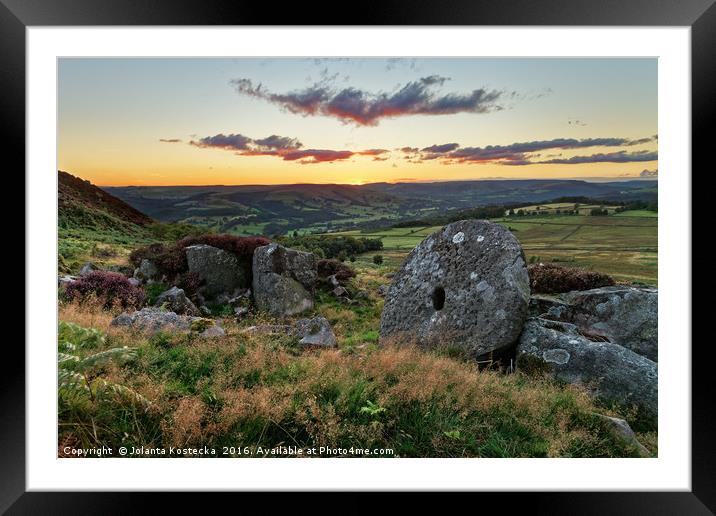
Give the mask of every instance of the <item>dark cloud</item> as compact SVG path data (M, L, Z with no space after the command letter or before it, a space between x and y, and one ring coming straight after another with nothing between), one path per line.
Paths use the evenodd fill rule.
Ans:
M182 141L181 139L174 138L168 139L160 138L159 141L165 143L178 143Z
M283 137L276 135L272 135L266 138L255 140L252 141L258 146L272 149L296 149L302 147L302 143L295 138Z
M443 85L449 78L433 75L408 83L391 93L373 93L350 87L338 90L331 89L325 80L306 89L280 94L274 93L268 90L261 84L255 86L250 79L235 79L230 82L238 93L262 99L278 105L289 112L306 116L320 115L336 118L345 123L367 126L377 125L381 119L412 115L439 115L461 113L483 113L503 109L497 103L503 92L476 89L468 93L451 93L439 96L433 89Z
M424 161L440 159L445 162L484 163L492 162L507 165L525 165L539 163L577 163L581 159L588 159L589 156L570 158L562 158L557 154L551 155L553 159L542 161L536 161L540 151L558 149L565 150L594 147L620 147L638 145L654 141L655 137L649 137L636 140L625 138L590 138L582 139L564 138L525 142L519 142L508 145L493 145L482 147L461 147L455 143L429 146L422 149L417 154L414 148L406 147L400 149L406 154L411 154L406 159L418 159ZM605 161L621 162L641 160L647 161L651 160L641 157L649 152L643 151L630 154L623 151L619 153L595 154L595 159L601 158Z
M211 148L211 147L229 150L250 150L250 145L254 141L250 138L240 134L231 134L225 135L221 133L214 136L205 137L198 140L193 140L189 142L192 145L204 148Z
M433 145L422 149L422 152L439 153L443 153L453 151L459 147L459 143L446 143L448 144L437 145Z
M591 163L608 162L615 163L638 162L654 161L658 159L658 152L646 151L639 151L635 152L619 151L620 152L594 154L586 156L575 156L568 158L561 158L538 162L531 162L531 164L541 163L544 164L574 164Z

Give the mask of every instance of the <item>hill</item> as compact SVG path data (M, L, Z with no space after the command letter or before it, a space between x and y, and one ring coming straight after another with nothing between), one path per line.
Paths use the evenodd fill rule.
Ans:
M62 171L58 171L58 214L60 227L71 228L106 229L126 230L132 233L150 224L154 221L148 216L119 199L89 182Z
M62 272L75 272L86 260L108 264L118 260L136 243L149 241L155 235L153 219L126 203L89 182L62 171L58 171L58 269Z
M356 185L312 184L229 186L171 187L106 187L106 191L159 220L170 222L183 222L205 226L218 231L239 234L275 234L297 229L309 229L313 232L320 232L332 229L352 227L358 223L377 220L394 221L417 216L426 211L436 211L443 203L396 196Z
M544 202L562 197L584 197L620 202L632 200L656 200L657 181L630 181L594 183L580 180L478 180L423 183L375 183L363 185L312 184L227 186L105 187L106 191L156 219L169 222L185 222L239 235L254 234L280 234L289 231L322 232L385 225L408 219L419 219L457 209L491 205Z

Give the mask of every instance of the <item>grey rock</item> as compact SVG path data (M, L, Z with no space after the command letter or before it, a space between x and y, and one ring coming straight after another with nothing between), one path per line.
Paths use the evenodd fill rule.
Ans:
M536 361L556 377L568 383L582 385L598 397L627 405L634 404L644 409L647 414L656 416L658 408L657 402L658 386L658 368L657 363L622 346L608 342L596 342L583 337L576 325L539 318L531 318L525 324L517 348L516 356L518 370L531 366L530 362Z
M332 287L336 288L340 286L340 283L336 277L335 273L334 275L330 275L327 279L327 280Z
M234 313L237 318L240 318L249 313L249 308L244 306L238 306L234 309Z
M340 286L337 287L332 290L333 297L334 296L338 298L346 296L348 296L348 292L344 287Z
M88 262L84 264L79 273L80 276L84 276L94 271L99 270L101 269L93 263L92 262Z
M61 286L66 285L78 279L78 277L76 276L68 275L58 276L58 286Z
M149 333L156 333L160 331L188 333L198 326L210 321L197 317L186 315L181 315L154 307L147 307L131 313L126 312L116 316L109 325L117 327L125 327ZM211 320L211 324L200 333L201 336L209 337L223 335L223 328L216 329L217 324Z
M160 294L155 302L155 306L159 307L163 307L170 311L178 314L199 315L199 311L189 298L186 297L184 290L175 286L170 289Z
M595 414L607 422L612 432L629 445L633 446L642 457L650 457L651 455L648 449L639 442L628 422L623 419L600 414Z
M317 279L317 268L315 256L311 253L304 252L286 248L277 244L272 244L256 248L253 257L253 282L252 286L255 304L259 310L266 311L276 315L294 315L314 308L313 292Z
M388 285L380 285L377 290L379 296L384 297L386 296L389 290L390 286Z
M529 306L529 317L541 317L551 318L553 317L557 319L567 311L569 307L567 303L557 297L540 294L533 294L530 299Z
M573 323L577 325L583 333L604 338L629 349L654 361L658 361L658 290L651 288L640 288L624 286L614 286L589 290L569 292L559 297L569 308L560 311L552 310L542 317Z
M200 333L200 336L205 338L218 337L225 336L225 330L220 326L216 324L210 326Z
M337 347L337 342L331 326L329 322L325 317L319 316L313 318L299 319L294 325L280 324L270 324L251 326L246 328L241 332L250 335L287 335L292 337L298 339L299 344L307 346L330 347Z
M223 295L231 295L239 289L247 287L249 279L247 272L235 255L216 247L205 245L196 245L185 248L189 272L195 273L204 283L201 289L202 296L209 300L215 299Z
M325 317L319 316L309 319L302 319L296 322L295 327L295 333L300 339L299 344L308 346L331 347L336 347L337 343L335 335L329 322Z
M133 277L128 278L128 280L132 286L140 286L141 284L141 282L137 279Z
M481 220L465 220L450 224L429 236L413 249L394 279L387 293L380 326L381 339L392 336L406 337L428 347L450 344L460 347L475 357L511 346L518 338L527 314L530 294L529 280L521 246L512 233L498 224Z
M147 283L158 279L159 271L157 267L154 263L147 259L143 259L140 263L139 267L135 269L133 277L143 283Z
M210 315L211 315L211 311L207 306L203 305L202 304L199 308L199 310L202 314L207 316Z
M263 325L256 325L248 327L242 330L242 333L250 335L292 335L294 331L294 327L290 325L276 324L265 324Z

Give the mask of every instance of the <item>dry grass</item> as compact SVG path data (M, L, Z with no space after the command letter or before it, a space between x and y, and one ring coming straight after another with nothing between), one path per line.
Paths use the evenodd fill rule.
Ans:
M546 378L479 370L474 364L404 344L355 349L301 350L284 337L242 334L240 326L225 323L226 337L203 339L182 335L148 337L108 326L112 315L73 305L62 305L59 318L108 331L106 347L125 345L139 348L139 359L127 366L109 368L105 373L110 380L131 387L152 401L152 409L145 414L129 415L124 411L104 415L97 443L154 446L224 446L270 447L282 444L303 447L391 447L398 456L629 456L632 450L617 441L592 413L603 412L581 389L559 385ZM347 321L352 318L343 309L326 307L321 310L330 320ZM63 439L93 440L89 432L63 432Z

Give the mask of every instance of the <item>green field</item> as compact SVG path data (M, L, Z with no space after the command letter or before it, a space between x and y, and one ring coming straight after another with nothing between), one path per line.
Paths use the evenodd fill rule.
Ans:
M616 215L604 216L552 215L524 217L506 217L495 221L510 229L522 244L528 261L554 262L609 273L618 281L632 281L658 285L658 218L656 212L646 212L654 216L643 216L641 211L627 212ZM354 231L335 233L360 237L381 239L387 254L393 258L406 255L410 250L427 236L441 227L434 226L418 228L393 228L368 232Z
M516 211L520 210L529 215L542 214L554 215L566 211L575 211L580 215L590 215L592 209L606 209L611 214L613 214L619 206L609 205L588 204L570 203L552 203L526 206L513 210ZM504 214L509 216L509 211Z

